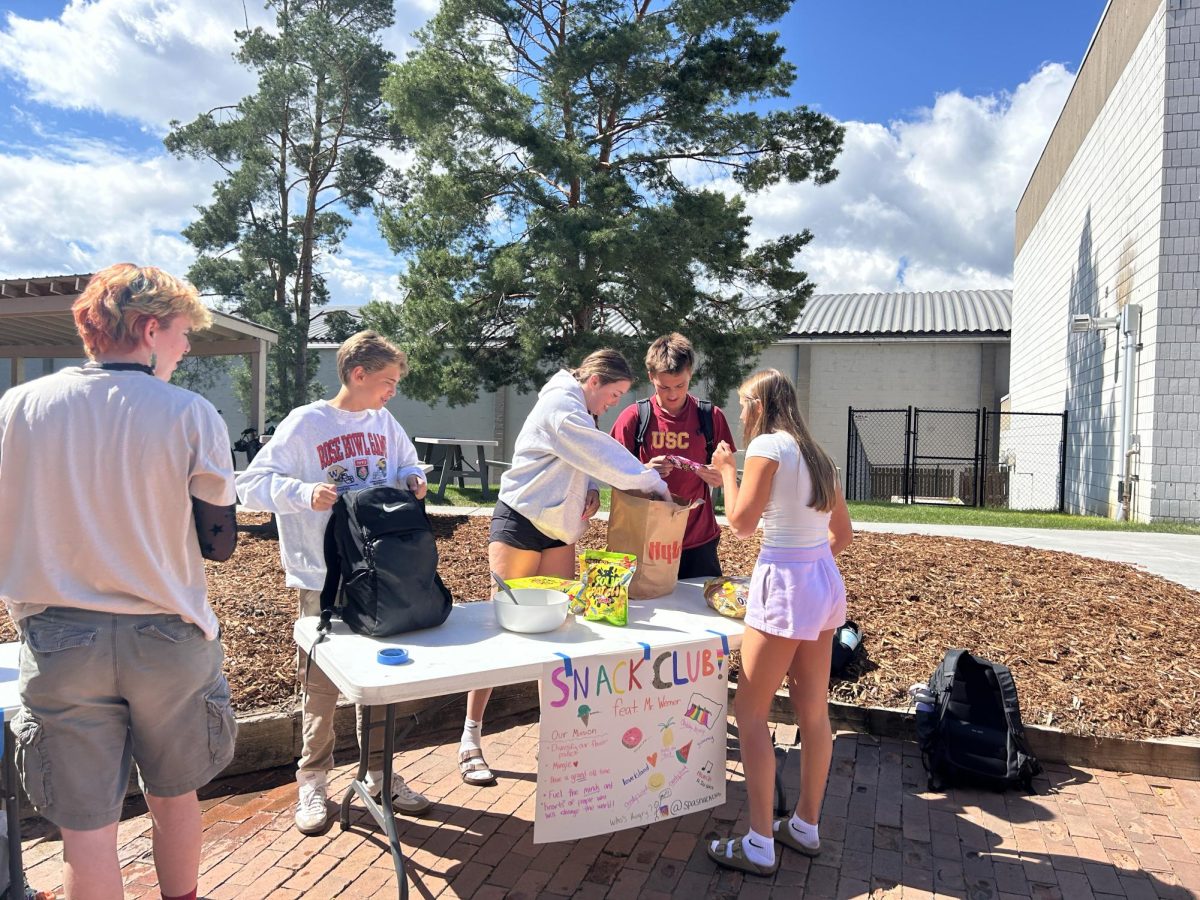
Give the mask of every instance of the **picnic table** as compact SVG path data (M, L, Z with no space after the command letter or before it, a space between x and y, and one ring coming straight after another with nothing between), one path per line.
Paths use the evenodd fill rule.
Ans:
M455 605L448 620L440 627L383 638L371 638L355 634L343 623L335 619L330 637L316 645L318 616L300 618L294 627L294 639L349 700L364 707L364 728L380 727L371 721L370 706L384 706L384 766L381 798L390 798L397 703L447 695L446 703L464 691L539 680L544 663L558 661L565 654L581 663L595 656L691 642L700 643L718 637L731 649L739 648L744 628L742 621L719 617L703 599L703 578L680 581L673 593L655 600L630 602L628 627L620 628L571 616L559 629L543 634L519 634L503 630L496 621L491 601ZM356 794L388 837L401 900L408 897L407 879L394 817L370 796L363 781L367 768L367 753L362 749L357 775L342 801L340 823L343 830L350 828L350 802ZM377 655L388 648L404 648L410 657L404 665L381 665Z
M489 484L489 463L487 451L501 446L497 440L456 437L440 437L421 436L412 438L422 462L433 466L433 472L440 472L436 495L443 500L446 487L452 478L457 478L459 487L465 487L465 479L479 480L482 490L482 501L492 500ZM467 462L463 452L464 447L475 447L475 463Z

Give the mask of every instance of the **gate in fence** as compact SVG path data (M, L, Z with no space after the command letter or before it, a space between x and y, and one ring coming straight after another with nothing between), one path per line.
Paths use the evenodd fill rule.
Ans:
M964 410L909 407L900 409L849 409L846 475L846 495L848 500L958 505L1033 510L1063 510L1065 505L1065 478L1067 413L1028 413L979 409Z

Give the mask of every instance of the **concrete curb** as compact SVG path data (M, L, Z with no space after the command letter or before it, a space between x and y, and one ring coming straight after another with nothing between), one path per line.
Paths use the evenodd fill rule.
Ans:
M1193 738L1138 740L1073 735L1054 728L1029 725L1025 726L1031 748L1041 761L1109 770L1200 781L1200 740ZM234 760L222 775L226 776L293 764L300 751L299 711L291 713L270 713L247 716L239 720L238 745ZM834 728L905 740L916 740L915 714L907 710L860 706L830 701L830 715ZM427 717L421 714L440 701L440 697L401 705L399 717L418 716L422 733L460 728L465 712L465 694ZM538 694L535 681L495 689L488 707L488 719L538 711ZM351 751L356 745L353 707L348 705L339 708L335 720L337 750ZM796 724L787 693L781 690L773 701L770 718L778 723ZM729 685L730 711L736 695L736 684Z
M1182 738L1131 740L1112 737L1091 737L1072 734L1049 727L1026 725L1025 730L1032 751L1040 761L1120 772L1194 780L1200 780L1200 738ZM830 717L834 728L911 741L916 741L915 713L902 709L893 709L871 706L865 707L830 701ZM773 702L771 712L773 721L796 724L786 691L780 691ZM731 685L731 698L736 688Z

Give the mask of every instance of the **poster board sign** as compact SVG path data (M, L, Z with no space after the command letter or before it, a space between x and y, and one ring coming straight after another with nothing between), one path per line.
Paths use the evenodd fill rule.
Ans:
M626 653L584 657L544 665L541 678L541 713L534 843L577 839L643 825L720 805L724 802L728 689L728 658L719 638L646 649L641 645Z

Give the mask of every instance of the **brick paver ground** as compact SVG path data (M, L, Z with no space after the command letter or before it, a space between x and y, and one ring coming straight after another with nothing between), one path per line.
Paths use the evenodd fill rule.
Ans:
M1052 766L1036 782L1036 796L957 790L945 795L928 793L915 744L848 733L838 734L821 828L823 853L813 861L784 848L778 874L764 879L719 870L704 856L703 841L745 829L745 788L735 742L731 740L727 800L723 807L640 828L573 842L533 844L537 725L529 716L490 723L485 745L489 760L502 777L495 788L468 788L460 781L456 763L457 735L441 734L410 741L399 757L400 772L437 802L428 817L400 820L400 835L408 857L413 898L724 898L989 898L1200 898L1200 782ZM395 877L382 835L360 810L353 829L343 833L335 823L325 835L305 838L292 827L292 772L279 770L228 780L205 791L205 842L199 893L206 898L395 898ZM145 807L132 800L119 831L127 897L158 898ZM58 882L62 847L54 832L27 822L26 851L31 883L44 889ZM788 751L784 779L793 803L797 793L800 749ZM347 765L335 772L338 798L352 775ZM778 727L777 743L794 744L795 728Z

